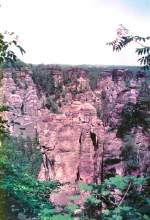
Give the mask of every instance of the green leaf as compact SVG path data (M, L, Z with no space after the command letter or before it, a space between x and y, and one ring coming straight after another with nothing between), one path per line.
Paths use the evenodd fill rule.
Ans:
M143 220L150 220L150 217L148 215L144 215L143 218Z
M92 191L93 187L92 185L83 183L80 183L79 186L82 191Z
M119 176L114 176L116 177L109 178L109 179L105 181L105 183L111 186L113 186L123 191L124 190L125 190L128 185L128 181L125 177Z
M92 196L87 197L85 203L89 205L96 205L96 206L100 204L101 202L101 200L96 198L95 197L91 195Z
M70 210L69 211L73 212L78 209L80 208L79 205L74 204L70 204L66 207Z

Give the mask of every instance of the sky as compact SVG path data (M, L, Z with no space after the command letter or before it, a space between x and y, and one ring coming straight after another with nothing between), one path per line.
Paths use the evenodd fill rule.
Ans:
M26 50L26 54L22 56L18 54L19 58L28 63L63 64L73 64L109 65L137 65L137 57L135 54L135 49L138 45L129 46L118 53L112 51L112 48L106 45L107 41L111 41L115 38L116 30L119 24L122 24L132 32L130 33L146 36L150 35L149 29L150 15L150 0L0 0L1 5L0 12L0 31L13 31L18 36L22 47Z

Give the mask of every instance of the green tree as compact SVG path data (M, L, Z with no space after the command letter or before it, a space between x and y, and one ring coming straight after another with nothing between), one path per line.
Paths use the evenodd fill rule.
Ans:
M81 185L82 187L81 189L85 191L90 191L90 196L87 197L85 201L85 214L90 219L94 217L94 219L105 220L135 220L133 219L140 220L150 220L150 211L149 213L150 205L150 197L149 178L129 176L122 177L120 176L116 176L105 180L102 184Z
M14 51L12 50L15 48L19 49L22 54L26 53L25 52L25 51L18 43L18 39L14 34L13 32L5 32L5 34L0 33L0 65L4 64L5 63L11 63L14 67L16 60L17 62L17 57ZM0 147L2 144L2 138L4 130L4 124L5 122L2 117L2 113L0 116ZM2 112L6 111L6 107L0 103L0 112ZM9 40L6 40L6 37L9 36ZM1 74L1 80L3 76Z
M128 29L127 29L122 25L121 24L117 30L117 34L116 39L112 41L107 43L107 45L112 46L113 50L118 52L120 51L130 43L136 42L135 43L140 47L137 47L135 52L141 57L138 60L142 66L144 70L148 70L150 67L150 46L145 44L150 40L150 36L144 37L133 35L130 34Z
M25 50L18 44L18 40L17 39L14 35L14 33L11 33L7 32L4 34L0 33L0 65L4 64L5 63L12 63L10 64L14 66L14 64L17 59L17 57L13 50L15 48L19 49L22 54L26 53L25 52ZM7 110L7 107L1 104L0 105L0 157L0 182L2 183L4 179L5 167L5 160L6 158L4 152L3 140L4 134L5 121L3 118L3 117L2 113ZM6 191L4 188L0 188L0 216L2 220L8 219L7 218L7 213L6 206L7 208L6 199ZM9 37L9 40L6 40L6 37ZM1 80L3 76L1 73Z
M17 37L15 37L13 32L9 33L11 32L5 32L5 34L0 33L0 64L7 63L11 63L12 65L17 61L17 57L14 51L13 52L13 48L18 48L23 55L25 52L25 50L18 44L18 40ZM6 40L6 37L9 36L9 40Z
M0 186L0 190L4 192L3 195L5 198L6 203L5 206L8 207L7 212L8 217L14 215L17 219L17 214L21 212L26 215L33 216L40 216L42 212L46 209L52 210L53 207L49 200L50 193L60 184L54 181L38 181L37 178L42 160L42 156L41 152L37 149L32 140L28 138L26 139L19 138L19 139L6 135L5 136L3 142L3 147L0 152L0 166L4 168L1 173Z

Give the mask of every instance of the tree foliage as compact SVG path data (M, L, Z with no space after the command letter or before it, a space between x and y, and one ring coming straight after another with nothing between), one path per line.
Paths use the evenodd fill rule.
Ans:
M125 219L131 220L138 219L136 220L150 219L150 195L149 178L129 176L122 177L120 176L115 176L105 180L102 184L92 184L89 186L93 189L90 189L91 192L89 197L86 198L85 205L85 214L91 219L92 217L96 219L107 220L127 220ZM88 187L85 188L89 191Z
M136 48L136 50L135 52L141 57L138 60L142 66L143 66L144 70L148 70L150 67L150 46L147 46L145 43L150 40L150 36L146 37L137 36L131 35L129 34L129 30L127 30L123 25L119 25L121 26L117 29L117 35L116 39L112 41L107 43L107 45L112 46L113 50L118 52L120 51L129 44L134 42L141 47Z
M53 207L49 200L50 193L59 185L58 182L52 181L37 181L37 175L39 171L42 160L42 155L40 151L34 145L33 147L33 142L29 139L18 139L8 136L7 136L3 142L3 146L0 150L0 165L1 169L0 180L0 190L5 191L5 196L10 207L17 209L17 212L10 209L10 215L12 214L17 215L20 211L27 215L32 216L40 216L44 209L52 209Z
M17 61L17 57L14 51L13 52L13 48L15 48L19 49L22 54L26 53L25 52L25 50L19 45L17 37L15 37L13 32L9 33L10 32L5 32L5 34L0 33L0 64L5 63L12 63L10 64L14 65L14 62ZM6 35L9 36L9 40L6 40Z

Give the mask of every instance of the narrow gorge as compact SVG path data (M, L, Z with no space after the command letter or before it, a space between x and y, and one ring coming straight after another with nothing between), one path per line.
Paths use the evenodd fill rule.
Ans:
M12 136L16 137L29 138L33 141L37 141L43 156L43 161L38 176L38 180L57 180L64 184L64 189L51 196L55 203L56 203L73 193L78 182L91 183L101 183L106 178L118 175L150 176L150 83L148 74L141 71L134 73L127 69L120 69L102 70L98 69L94 79L90 69L75 67L64 67L45 65L40 65L33 68L26 67L18 69L4 69L4 77L1 81L1 100L6 106L10 106L9 111L4 112L4 116L7 123L7 127Z

